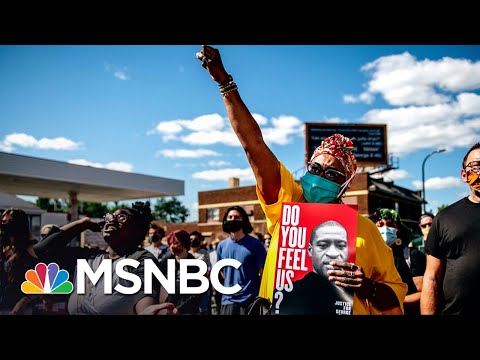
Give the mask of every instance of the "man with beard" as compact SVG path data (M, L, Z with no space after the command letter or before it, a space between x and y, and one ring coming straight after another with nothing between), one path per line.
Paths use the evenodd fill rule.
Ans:
M241 286L241 290L234 294L223 294L219 315L244 315L248 313L248 306L252 304L258 294L260 286L260 281L266 257L266 251L260 240L248 234L253 231L248 216L243 208L239 206L231 206L225 213L223 219L223 231L231 235L217 245L217 261L224 259L234 259L239 261L243 264L237 269L230 266L223 268L224 286L229 287L233 286L237 284Z
M427 256L427 261L420 301L421 314L480 315L480 289L478 285L480 281L480 243L479 239L480 227L480 143L476 143L469 150L464 158L460 174L463 181L469 185L470 195L456 202L439 212L434 218L425 243L425 252Z
M292 291L284 291L279 314L323 315L334 315L338 314L347 315L351 315L351 308L353 300L353 291L336 285L328 280L328 275L327 271L334 268L329 264L333 261L347 261L348 255L347 232L343 225L333 220L328 220L318 225L313 229L308 246L308 254L312 260L312 271L308 273L301 279L294 282Z

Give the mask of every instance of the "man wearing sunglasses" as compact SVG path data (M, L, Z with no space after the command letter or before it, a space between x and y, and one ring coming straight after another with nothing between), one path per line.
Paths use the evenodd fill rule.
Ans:
M231 125L243 148L255 176L258 198L267 219L268 231L272 236L262 277L259 296L267 299L272 303L280 224L281 207L284 202L340 203L356 172L356 161L353 151L354 147L351 139L340 134L335 134L324 139L318 148L314 151L300 185L295 181L293 176L277 158L264 141L259 125L239 95L238 86L224 68L218 49L208 46L204 46L196 55L213 80L217 82ZM357 233L356 264L343 261L332 261L331 265L336 268L328 271L329 281L354 291L353 314L402 314L404 297L407 289L395 267L391 251L385 244L378 230L373 222L362 215L358 215Z
M411 247L417 249L422 252L424 253L425 251L425 242L427 238L429 232L432 225L432 222L435 216L433 214L429 213L423 213L419 219L419 227L421 231L422 235L412 240L412 242L408 245Z
M425 243L425 250L427 257L427 262L421 298L421 314L480 315L480 238L480 143L476 143L469 150L464 157L460 174L463 181L468 184L470 191L469 195L438 212L433 221Z

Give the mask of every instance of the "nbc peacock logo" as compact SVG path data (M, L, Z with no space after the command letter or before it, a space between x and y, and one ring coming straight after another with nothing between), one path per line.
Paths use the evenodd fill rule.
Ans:
M27 281L22 282L21 289L24 294L70 294L73 290L73 285L69 280L68 282L69 275L68 271L59 269L59 266L55 263L50 263L48 266L44 263L39 263L35 266L35 270L28 270L25 274L25 278Z

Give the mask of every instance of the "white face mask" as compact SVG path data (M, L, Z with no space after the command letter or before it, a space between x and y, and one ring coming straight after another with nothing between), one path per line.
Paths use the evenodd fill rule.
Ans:
M382 236L382 237L387 245L390 246L394 243L397 238L397 235L398 229L391 227L384 226L379 228L380 233Z

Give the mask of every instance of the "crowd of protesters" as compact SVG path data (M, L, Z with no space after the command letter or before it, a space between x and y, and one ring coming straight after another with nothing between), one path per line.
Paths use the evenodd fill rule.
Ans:
M268 313L272 303L279 243L281 205L286 202L329 204L343 204L342 199L355 177L357 168L353 140L341 134L334 134L324 139L314 151L299 184L267 145L257 123L240 96L238 86L224 67L218 48L204 46L196 55L212 79L217 82L230 123L244 150L255 176L257 196L267 221L267 234L255 234L247 214L241 206L235 205L225 211L222 222L223 239L215 238L207 249L202 232L178 230L168 233L154 223L149 202L138 202L105 215L101 223L85 217L61 226L50 226L42 230L42 239L35 241L31 238L28 217L21 209L8 208L1 215L0 240L0 315L32 314L37 305L50 306L49 296L22 291L28 272L42 263L54 263L71 274L69 279L74 284L79 261L85 261L94 272L105 267L105 263L114 268L121 261L136 261L139 266L125 266L122 270L130 276L121 277L113 270L111 278L102 277L94 281L86 281L84 292L74 291L62 298L66 313L73 315L143 314L148 315L242 315ZM436 214L425 213L418 219L422 236L414 239L411 230L403 224L400 214L393 209L380 208L368 217L357 214L356 257L353 262L340 258L317 264L326 269L323 279L353 295L353 314L419 315L424 314L479 314L480 242L476 241L480 230L480 144L476 143L466 153L461 166L461 179L469 186L470 194ZM207 280L213 274L216 262L227 259L234 260L241 266L224 266L216 275L224 289L238 286L238 291L224 294L210 284L201 294L182 293L182 262L188 260L203 261ZM108 246L105 250L66 246L85 229L101 233ZM152 265L165 280L173 268L174 274L173 288L154 276L149 287L145 287L144 269ZM118 290L132 286L131 275L140 280L140 290L130 294ZM199 286L202 282L193 276L186 280L188 286ZM113 289L110 294L103 291L107 286Z

